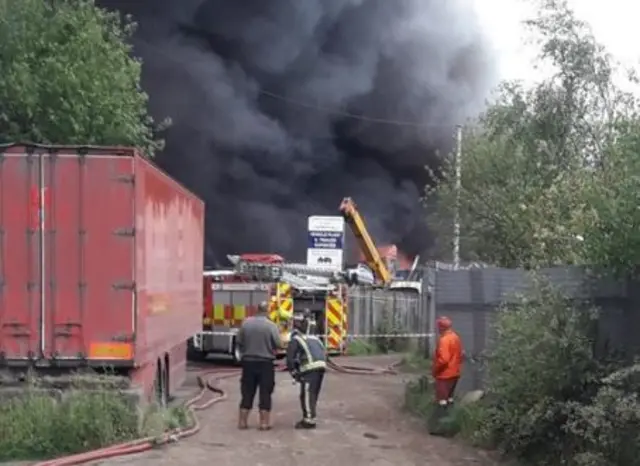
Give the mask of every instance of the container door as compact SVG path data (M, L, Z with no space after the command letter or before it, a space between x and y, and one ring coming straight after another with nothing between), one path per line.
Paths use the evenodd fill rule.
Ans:
M39 215L40 209L39 166L37 156L22 154L0 154L0 360L22 360L41 357L41 288L43 271L40 266L41 248L39 229L40 224Z
M87 156L60 153L42 156L43 165L42 190L47 196L45 219L46 233L44 263L46 282L45 290L44 357L63 361L84 358L101 361L128 360L133 359L133 343L135 324L134 240L135 232L133 158L118 156Z

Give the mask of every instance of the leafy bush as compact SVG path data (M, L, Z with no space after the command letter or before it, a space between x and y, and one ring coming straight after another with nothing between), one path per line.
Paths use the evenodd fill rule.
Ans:
M431 359L426 357L424 350L416 350L405 353L400 364L399 369L408 372L418 373L423 374L427 374L431 373Z
M516 297L499 310L491 349L486 355L487 384L485 397L479 402L464 406L458 404L434 424L435 415L432 382L426 375L406 386L405 401L406 408L424 419L430 431L448 435L457 434L477 445L494 447L525 464L581 466L640 466L640 365L623 368L620 362L601 354L596 358L594 340L597 318L597 311L568 300L545 280L535 280L532 290L525 295Z
M577 452L572 461L578 466L640 466L640 400L637 395L640 391L640 365L635 365L615 372L603 381L603 384L590 404L576 406L566 426L567 431L576 438Z
M577 407L589 402L596 393L606 369L594 357L591 337L597 315L595 309L585 309L569 302L565 297L546 282L539 280L534 285L532 292L519 297L500 309L495 327L495 336L491 351L487 354L488 404L483 416L480 435L503 452L534 463L549 464L550 457L556 465L571 462L575 441L572 432L566 428L567 422L575 416Z
M405 397L404 401L405 407L408 411L426 420L431 416L434 404L433 385L432 380L426 376L422 376L416 380L408 382L405 388Z
M0 461L40 459L86 451L150 435L159 435L167 429L185 425L188 421L183 408L174 408L170 410L162 410L154 408L143 414L137 409L132 409L132 400L118 389L90 390L71 389L60 397L55 397L41 390L32 387L20 396L0 402Z

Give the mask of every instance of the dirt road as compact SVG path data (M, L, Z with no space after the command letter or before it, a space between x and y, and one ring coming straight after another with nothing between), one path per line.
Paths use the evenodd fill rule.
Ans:
M230 399L199 415L204 427L199 434L178 444L144 454L94 463L106 466L124 465L139 466L154 466L215 464L221 466L287 466L292 465L317 466L381 466L385 465L458 466L468 465L487 466L493 464L474 451L449 440L430 437L416 420L409 418L401 409L405 378L401 376L345 375L329 372L319 405L319 425L316 431L296 431L291 427L300 417L297 386L293 385L287 374L278 374L274 403L273 431L261 432L256 429L257 413L252 413L253 428L247 431L236 430L238 398L238 380L224 381L222 387L228 391ZM367 358L367 364L387 365L389 358Z

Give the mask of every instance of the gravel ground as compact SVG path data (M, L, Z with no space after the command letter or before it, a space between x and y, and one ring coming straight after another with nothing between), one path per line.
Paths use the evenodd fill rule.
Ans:
M278 374L272 419L273 430L266 432L257 431L257 413L252 413L251 421L254 427L247 431L238 431L236 427L239 396L237 379L223 381L221 387L228 391L229 399L199 414L203 427L200 433L177 444L143 454L93 463L94 465L113 466L117 465L146 466L192 465L213 464L220 466L287 466L292 465L319 466L410 465L433 466L461 466L465 465L488 466L496 464L477 452L454 441L429 436L416 420L409 418L401 409L404 387L407 376L351 375L329 372L319 403L319 427L314 431L296 431L292 427L300 416L297 388L287 374ZM391 362L387 357L349 359L353 365L361 362L383 366Z

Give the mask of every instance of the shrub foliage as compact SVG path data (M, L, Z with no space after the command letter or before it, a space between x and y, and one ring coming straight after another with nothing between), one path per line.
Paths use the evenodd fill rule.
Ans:
M492 348L487 354L488 396L480 423L480 434L490 443L505 453L545 465L548 458L554 458L561 465L573 455L572 434L567 428L567 424L575 415L576 408L584 403L588 403L597 390L606 371L606 365L595 359L592 335L597 315L595 309L586 309L567 301L563 295L546 282L538 280L530 292L511 301L498 311Z

